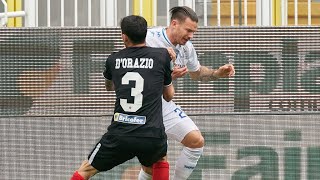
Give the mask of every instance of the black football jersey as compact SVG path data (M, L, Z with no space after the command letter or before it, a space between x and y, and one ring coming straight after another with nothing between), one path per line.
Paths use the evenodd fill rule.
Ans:
M150 137L156 137L161 138L166 137L164 130L162 111L162 99L163 87L172 84L170 62L171 59L167 50L163 48L154 48L143 46L145 47L130 47L122 50L109 56L106 62L104 74L105 78L113 81L115 87L116 99L114 113L111 124L108 128L108 134L118 134L131 136Z

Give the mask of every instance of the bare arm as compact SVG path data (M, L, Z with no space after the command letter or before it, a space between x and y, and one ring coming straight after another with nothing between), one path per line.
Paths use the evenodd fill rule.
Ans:
M107 91L114 91L114 85L112 81L107 79L105 81L105 86Z
M235 73L235 70L233 65L231 64L228 64L224 65L215 70L216 69L211 69L207 67L203 66L200 66L199 70L195 72L189 72L190 76L193 80L204 81L211 81L216 80L220 78L232 77Z
M164 87L163 90L163 98L168 102L172 100L174 96L175 91L174 88L173 84L171 84L169 85Z

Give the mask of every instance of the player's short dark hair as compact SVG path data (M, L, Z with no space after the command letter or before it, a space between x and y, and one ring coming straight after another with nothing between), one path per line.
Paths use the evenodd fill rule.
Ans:
M132 43L137 44L145 42L145 40L147 32L147 22L143 17L135 15L129 15L131 16L127 16L122 19L120 25L121 23L121 29L123 34L126 34L131 41Z
M176 19L183 22L186 18L190 18L193 21L198 23L198 18L196 13L190 8L186 6L178 6L174 7L170 9L171 17L171 21L175 19Z

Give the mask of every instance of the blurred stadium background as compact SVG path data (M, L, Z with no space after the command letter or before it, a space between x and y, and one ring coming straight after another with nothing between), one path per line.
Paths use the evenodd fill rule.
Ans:
M166 26L168 22L168 9L177 5L186 5L191 7L200 15L199 30L192 41L197 51L201 64L214 68L229 62L234 64L237 72L235 77L207 83L191 81L188 76L175 81L176 93L175 100L197 124L203 133L206 141L206 147L197 167L189 179L198 180L211 179L218 180L320 180L320 115L320 0L314 0L137 0L1 0L0 7L0 58L0 179L40 180L45 179L68 179L109 125L113 111L114 93L105 91L102 72L106 58L109 54L122 48L118 23L123 16L131 14L140 14L146 18L150 26ZM107 172L100 174L91 179L136 179L139 169L139 162L134 159ZM172 169L182 146L178 142L169 141L169 159Z

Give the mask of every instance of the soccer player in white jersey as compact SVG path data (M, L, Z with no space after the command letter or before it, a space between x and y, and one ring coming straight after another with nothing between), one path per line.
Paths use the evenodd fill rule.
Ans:
M189 73L191 79L198 81L207 81L216 80L220 78L230 77L234 75L235 71L232 64L227 64L217 69L213 69L200 65L196 52L190 40L192 38L198 27L198 19L196 13L191 8L184 6L179 6L171 8L171 18L170 25L165 28L154 28L148 30L146 41L147 45L153 47L172 47L176 53L175 67L172 73L172 79L176 79L182 77L187 73ZM169 139L173 139L180 142L184 145L183 149L177 160L173 178L175 180L185 180L190 176L203 152L204 143L204 139L195 123L172 101L168 102L163 100L163 118L166 133ZM139 175L139 180L144 180L151 179L151 176L141 169Z

